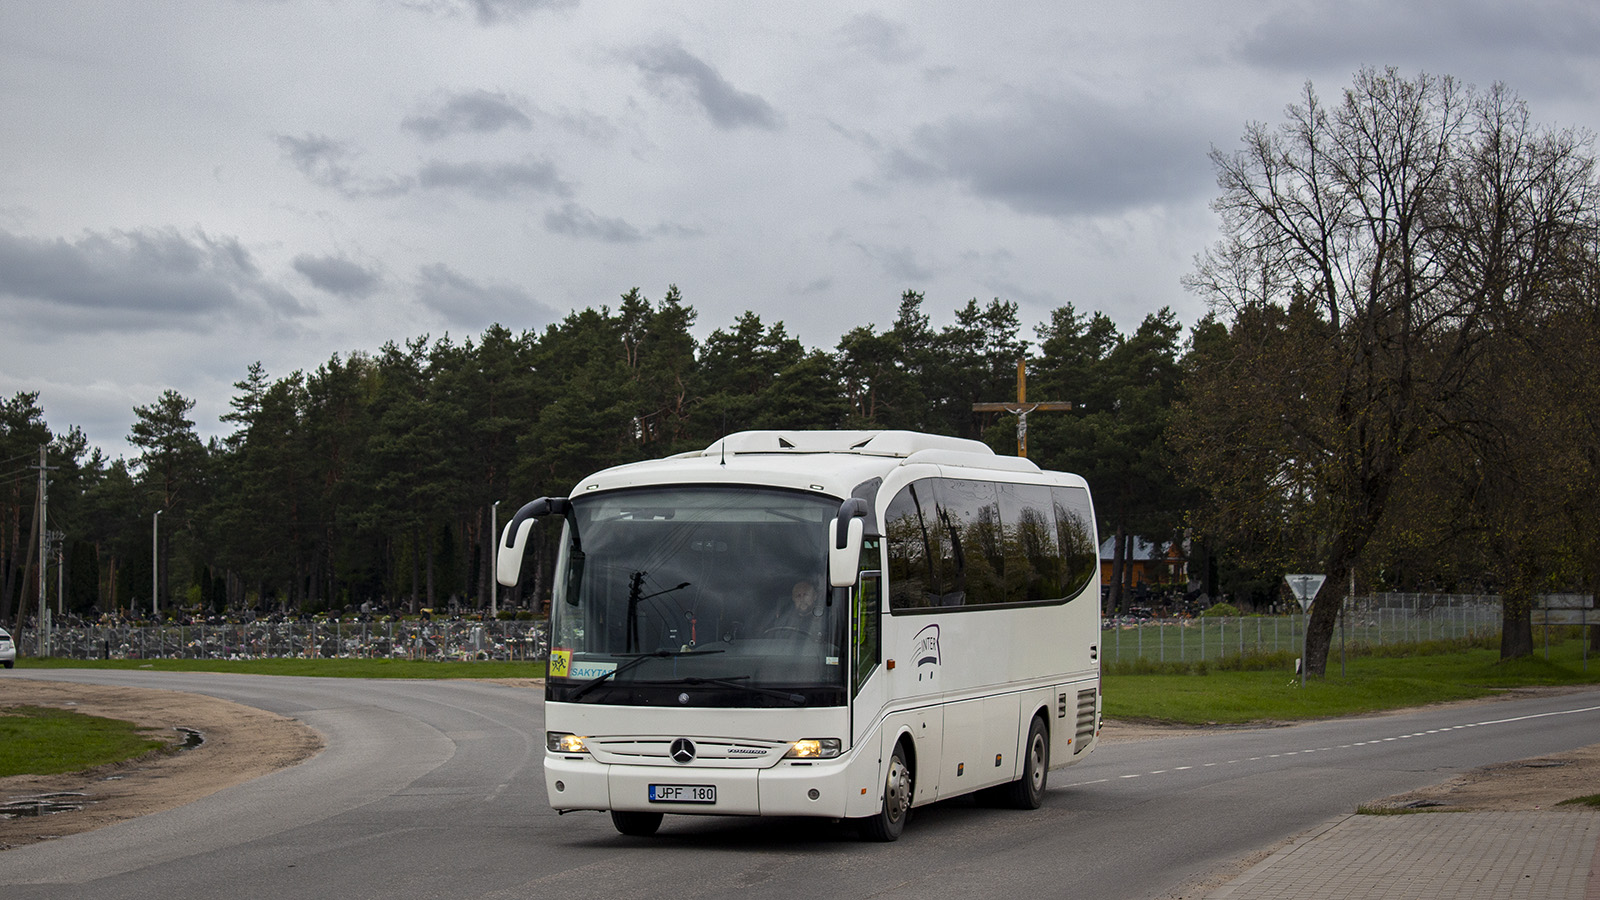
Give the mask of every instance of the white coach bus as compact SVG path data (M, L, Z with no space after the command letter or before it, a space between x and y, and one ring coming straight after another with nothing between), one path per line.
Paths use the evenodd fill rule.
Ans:
M895 840L914 807L981 790L1001 804L1034 809L1042 802L1048 770L1081 760L1096 744L1100 723L1098 544L1089 489L1079 476L1043 471L1024 458L998 456L981 442L902 431L734 433L701 451L607 469L582 480L568 497L536 499L523 507L504 530L496 572L501 584L515 585L535 518L563 525L551 605L545 772L549 802L557 811L606 810L624 835L652 835L665 814L811 816L853 820L866 838Z

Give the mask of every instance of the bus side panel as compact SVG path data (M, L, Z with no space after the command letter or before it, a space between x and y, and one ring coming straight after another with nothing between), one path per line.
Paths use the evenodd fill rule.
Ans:
M1058 742L1065 743L1071 736L1070 726L1063 728L1054 717L1054 702L1057 694L1053 688L1045 687L1024 692L1018 696L1019 703L1016 721L1016 743L1011 753L1008 766L1011 781L1023 776L1027 739L1033 718L1039 714L1044 720L1050 742L1051 759L1047 761L1047 766L1053 765L1056 758L1056 746Z
M1005 694L949 704L946 708L943 761L939 779L939 796L943 798L971 792L986 787L1011 781L1016 777L1016 752L1020 742L1017 736L1019 707L1017 694Z

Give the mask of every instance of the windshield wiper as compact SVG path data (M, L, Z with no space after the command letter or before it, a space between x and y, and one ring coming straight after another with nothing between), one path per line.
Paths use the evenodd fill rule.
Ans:
M681 651L660 650L635 654L621 654L630 658L613 669L593 678L581 685L568 696L568 700L576 700L610 678L635 667L647 660L657 658L671 658L694 655L706 655L727 652L722 649L708 649Z
M696 685L705 684L750 691L754 693L785 700L797 704L803 704L807 698L802 694L782 692L741 683L751 677L746 674L729 678L708 678L693 676L688 676L663 683Z

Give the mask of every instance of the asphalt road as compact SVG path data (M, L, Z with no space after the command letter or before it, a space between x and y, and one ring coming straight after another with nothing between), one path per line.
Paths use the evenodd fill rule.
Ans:
M528 691L472 682L368 681L80 670L41 672L36 677L184 690L208 694L301 719L327 736L327 750L307 762L172 810L97 831L0 853L0 893L10 898L211 898L234 895L286 898L582 898L799 896L901 898L1024 896L1161 897L1183 880L1243 857L1377 797L1436 783L1464 769L1589 745L1600 735L1600 691L1425 710L1413 713L1103 746L1078 766L1054 771L1045 807L1034 812L992 809L962 799L917 811L899 843L861 843L848 828L820 820L668 817L658 836L623 838L602 813L556 815L546 807L541 770L543 713Z

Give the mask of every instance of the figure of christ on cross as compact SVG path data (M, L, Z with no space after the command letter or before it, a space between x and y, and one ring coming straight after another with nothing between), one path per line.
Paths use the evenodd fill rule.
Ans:
M1018 396L1015 402L994 402L974 403L972 409L976 412L1003 412L1015 414L1018 418L1017 435L1018 457L1027 458L1027 418L1030 413L1036 411L1067 411L1072 409L1072 403L1061 401L1039 401L1031 403L1026 401L1026 360L1023 358L1018 360L1017 371Z

